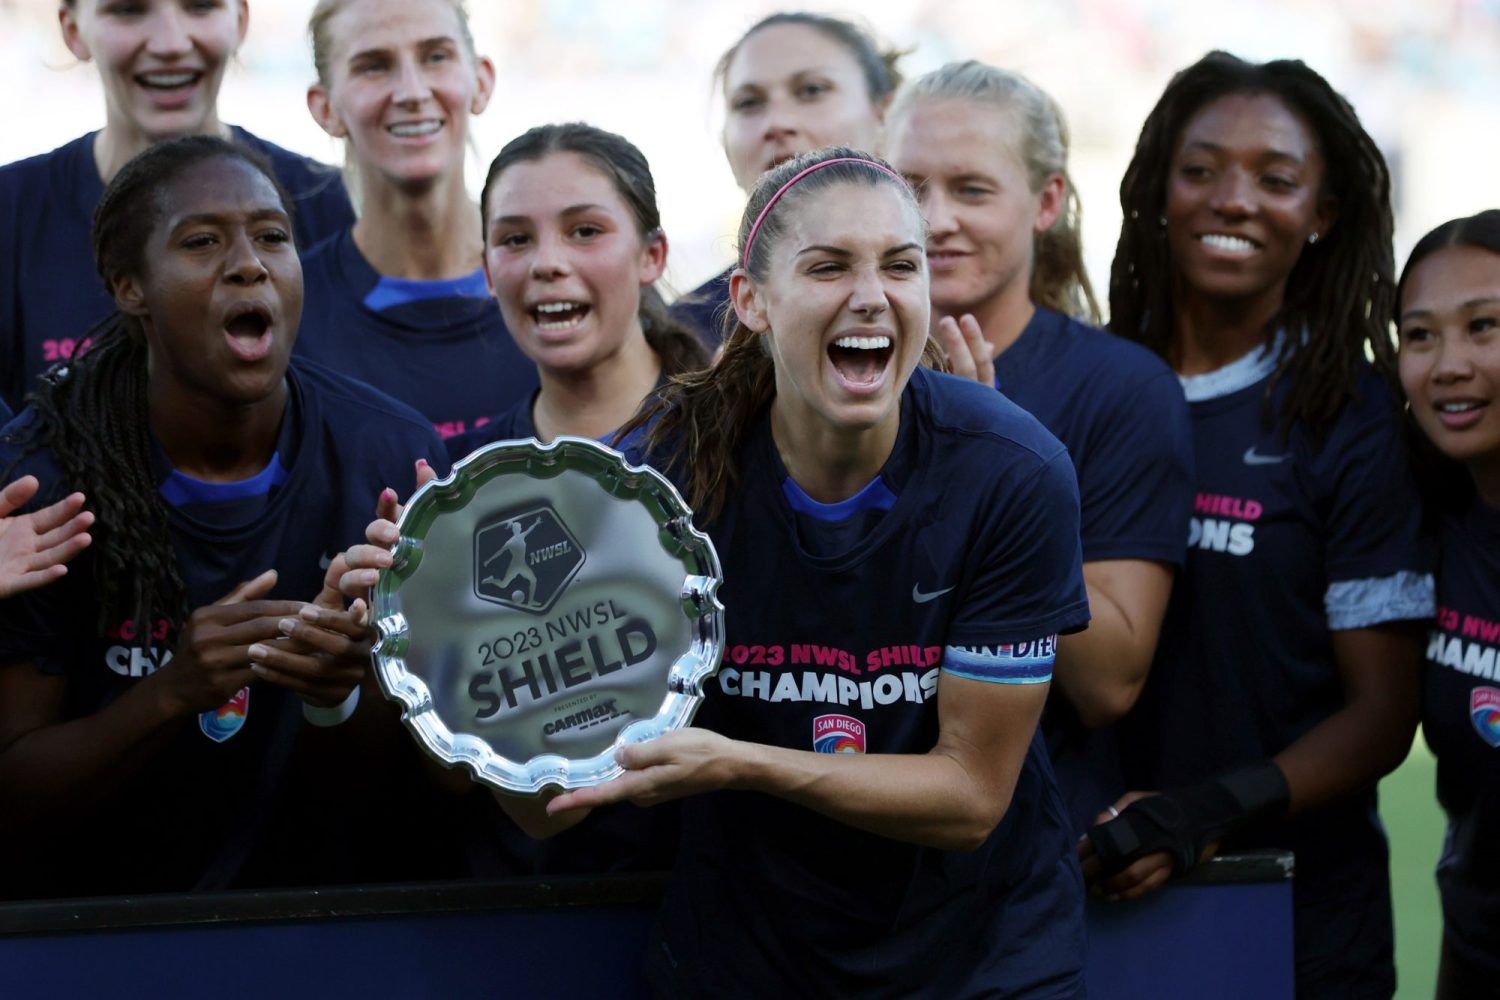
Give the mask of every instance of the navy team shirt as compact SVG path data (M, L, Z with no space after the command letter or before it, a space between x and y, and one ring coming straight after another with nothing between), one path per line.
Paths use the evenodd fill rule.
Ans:
M1187 405L1175 373L1146 348L1039 306L1018 339L995 359L996 385L1007 397L1034 416L1067 447L1077 475L1081 510L1080 531L1083 561L1145 560L1181 568L1194 493L1192 444ZM1083 726L1063 692L1052 691L1042 725L1057 778L1078 834L1125 791L1113 727L1095 731Z
M1446 941L1472 967L1500 978L1500 829L1500 512L1476 499L1464 511L1444 516L1440 529L1437 620L1428 640L1424 676L1423 726L1426 740L1437 756L1438 797L1450 821L1437 874L1444 915Z
M84 345L91 328L113 313L116 305L95 271L91 234L93 212L104 191L93 156L94 133L89 133L48 153L0 166L0 396L17 412L35 377L52 363L69 358ZM240 128L231 127L233 139L268 159L276 176L292 200L296 245L304 249L353 222L354 214L338 170L278 147Z
M1360 368L1357 399L1343 407L1321 446L1299 425L1287 440L1262 422L1262 406L1274 361L1274 345L1209 374L1182 379L1190 405L1197 480L1186 565L1173 591L1152 670L1136 708L1119 727L1125 777L1133 789L1161 789L1193 784L1280 752L1344 705L1344 691L1333 654L1332 632L1432 616L1431 554L1421 535L1419 501L1414 491L1397 410L1384 383L1367 365ZM1258 839L1235 840L1230 847L1282 847L1295 851L1294 922L1299 997L1388 996L1394 985L1388 858L1373 787L1303 814ZM1273 398L1274 414L1285 382Z
M679 297L668 309L671 317L697 334L713 351L721 345L726 335L725 325L733 313L729 290L729 279L734 267L729 267L695 289Z
M530 395L539 384L534 364L519 350L506 328L497 305L487 291L482 270L454 280L417 281L392 278L378 274L359 251L348 229L303 256L304 308L295 352L367 383L425 414L444 439L471 430Z
M1077 487L1065 449L1032 418L987 387L918 369L903 398L901 437L880 477L849 502L821 506L800 493L781 464L764 415L739 453L739 489L709 529L724 567L727 655L694 723L734 738L816 752L927 753L939 735L936 696L943 672L1014 684L1048 680L1057 634L1082 629L1089 619L1077 534ZM869 834L773 796L725 790L684 799L681 852L647 959L648 974L660 993L714 996L948 996L1071 997L1083 995L1083 895L1073 836L1039 734L1031 742L1007 815L976 852L940 851Z
M352 880L374 875L371 828L403 838L402 811L385 803L443 803L421 778L409 738L393 725L389 756L326 772L330 761L309 745L298 696L274 684L255 681L219 708L185 721L139 770L120 779L92 805L53 820L0 874L0 896L62 896ZM238 484L203 483L173 471L158 446L152 459L191 608L205 606L269 567L280 573L272 598L310 600L319 592L328 559L362 538L382 486L411 490L417 456L446 469L441 443L420 415L368 388L310 363L295 361L288 371L289 400L275 456L262 473ZM145 637L129 622L111 623L101 636L91 550L84 551L61 581L0 603L0 659L30 660L41 672L68 677L66 718L90 715L170 660L165 619L153 618ZM35 473L43 482L37 505L69 493L49 451L27 455L12 474ZM3 444L0 469L16 461L16 445ZM441 873L426 856L415 860L423 875ZM343 740L343 729L318 731L318 736Z

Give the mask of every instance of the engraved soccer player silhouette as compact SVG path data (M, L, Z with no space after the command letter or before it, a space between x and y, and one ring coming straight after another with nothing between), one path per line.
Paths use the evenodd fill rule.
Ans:
M525 604L535 605L536 578L529 568L527 536L539 525L541 518L537 517L533 524L523 531L518 520L508 521L511 531L511 536L502 548L483 562L486 567L497 558L508 553L511 557L503 577L491 576L484 578L480 583L494 586L503 593L512 582L519 579L528 583L529 588ZM519 603L519 590L508 596Z

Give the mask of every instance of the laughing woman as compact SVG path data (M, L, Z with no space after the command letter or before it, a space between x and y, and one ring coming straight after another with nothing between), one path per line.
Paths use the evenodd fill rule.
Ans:
M360 220L305 258L307 300L298 353L368 383L424 413L444 437L460 434L529 395L537 384L535 369L512 341L485 283L479 219L464 183L464 167L471 117L484 111L492 95L495 72L490 60L476 54L466 14L460 0L320 0L308 21L318 79L308 91L308 108L329 135L347 140L348 164L360 205Z
M358 696L369 658L359 611L323 592L319 555L339 552L359 536L383 482L406 480L413 455L441 462L441 444L419 415L357 383L312 365L288 362L301 308L302 286L288 206L267 167L236 145L211 137L185 137L152 147L120 169L101 199L94 230L97 269L119 310L87 353L50 373L0 445L0 470L36 475L44 499L84 490L96 511L95 540L63 578L0 604L0 842L6 849L4 895L95 895L338 879L369 831L346 829L336 807L356 769L320 785L316 777L349 735L381 721Z
M1500 861L1493 847L1500 832L1500 694L1489 666L1500 656L1500 211L1492 210L1442 225L1423 238L1413 250L1400 281L1397 312L1400 342L1399 370L1413 420L1425 438L1418 450L1429 466L1422 478L1439 535L1438 616L1426 650L1422 729L1438 760L1438 796L1449 822L1437 875L1445 923L1436 1000L1473 1000L1493 996L1500 972Z
M109 316L115 305L94 277L90 222L105 187L122 165L153 143L172 136L200 134L228 137L270 160L275 176L291 197L296 245L303 249L352 222L352 209L337 171L287 151L218 119L217 98L225 69L246 35L249 13L247 0L63 0L58 11L64 40L73 55L98 67L105 96L105 126L46 154L0 167L0 397L18 411L37 374L53 363L72 357L85 343L92 327Z

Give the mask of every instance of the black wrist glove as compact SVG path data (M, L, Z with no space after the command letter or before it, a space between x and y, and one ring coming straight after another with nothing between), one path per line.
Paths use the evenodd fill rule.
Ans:
M1194 867L1206 846L1261 821L1279 819L1290 801L1290 791L1281 769L1269 759L1195 786L1171 790L1135 801L1112 820L1089 829L1087 835L1100 862L1102 877L1112 876L1147 854L1164 850L1172 856L1177 875Z

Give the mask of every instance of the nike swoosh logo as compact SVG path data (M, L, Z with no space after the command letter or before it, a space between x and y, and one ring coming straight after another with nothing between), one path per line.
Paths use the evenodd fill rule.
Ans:
M1258 454L1253 446L1244 451L1243 462L1247 465L1255 466L1259 465L1278 464L1287 460L1290 456L1286 454L1278 455L1264 455Z
M956 588L952 586L947 588L928 593L921 592L919 584L914 584L912 592L912 597L913 601L919 604L927 603L952 591Z

